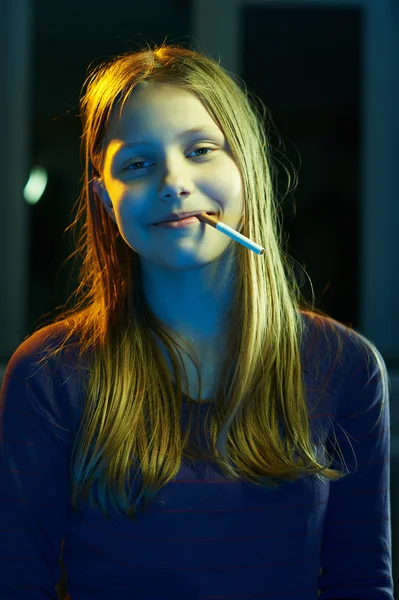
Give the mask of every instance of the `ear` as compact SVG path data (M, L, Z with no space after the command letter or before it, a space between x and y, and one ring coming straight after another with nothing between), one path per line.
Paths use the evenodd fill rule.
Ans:
M100 199L104 207L108 213L111 218L116 222L112 202L102 181L96 178L94 178L92 182L93 184L93 189Z
M93 178L92 182L93 186L93 189L102 201L103 200L104 194L106 191L105 187L101 180L97 178Z

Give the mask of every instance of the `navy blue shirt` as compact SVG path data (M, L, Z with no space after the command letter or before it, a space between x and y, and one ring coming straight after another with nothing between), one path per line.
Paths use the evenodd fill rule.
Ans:
M383 357L381 369L368 343L360 334L324 317L313 323L307 315L308 328L302 351L302 368L310 410L310 429L320 431L331 455L338 459L331 467L351 472L343 480L323 482L308 476L270 491L243 481L229 481L216 466L199 461L195 465L184 462L175 480L164 487L151 508L135 522L117 514L108 501L109 521L87 502L80 500L81 513L74 511L68 499L70 453L82 411L83 400L72 351L66 351L49 378L49 369L31 368L51 339L62 336L62 324L48 325L24 340L8 362L0 394L0 533L0 600L57 599L55 587L61 578L59 557L62 545L70 600L159 600L207 598L290 600L364 599L393 600L390 494L390 415L387 395L378 421L388 377ZM339 328L344 340L341 357L336 359L337 345L333 330ZM315 374L313 356L323 357L320 370ZM316 323L325 325L329 344ZM202 403L201 414L213 405ZM184 401L182 417L189 406Z

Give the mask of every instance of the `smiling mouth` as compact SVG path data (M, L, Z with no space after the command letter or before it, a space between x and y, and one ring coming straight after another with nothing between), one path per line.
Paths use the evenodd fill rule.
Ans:
M192 215L194 216L184 218L161 222L156 224L155 225L159 227L178 228L187 226L192 225L198 222L199 224L200 220L197 215Z
M176 224L183 223L181 224L192 222L200 221L199 216L199 215L203 213L199 213L187 217L174 219L153 224L157 226L162 226L166 224ZM218 213L211 212L207 212L204 214L215 216L217 216Z

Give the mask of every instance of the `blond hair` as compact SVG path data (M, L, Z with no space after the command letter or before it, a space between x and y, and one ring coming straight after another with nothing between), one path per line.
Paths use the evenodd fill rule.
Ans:
M309 413L302 370L300 348L305 330L304 315L322 328L325 314L306 301L296 280L293 261L283 249L279 205L269 144L264 126L266 122L256 105L257 98L249 93L242 82L205 54L181 47L162 44L113 58L94 68L87 78L80 105L83 128L82 145L86 166L76 219L67 229L83 222L77 248L70 258L79 252L83 260L76 294L82 296L72 309L65 309L53 322L64 322L67 333L61 344L50 352L55 355L66 349L68 341L79 344L79 363L84 371L84 408L71 455L70 496L73 507L78 510L79 495L97 507L92 491L93 482L98 484L100 507L107 519L106 494L117 512L134 519L140 503L144 512L161 489L177 475L183 458L214 460L227 478L246 480L257 485L272 488L306 475L336 480L347 474L330 468L333 459L322 465L309 428ZM189 443L193 408L201 409L199 403L188 403L189 423L186 429L180 427L183 397L178 361L180 347L145 303L140 281L139 256L124 242L114 221L110 218L92 186L93 176L101 177L105 150L103 142L110 116L118 106L122 109L131 92L139 83L152 80L174 84L192 92L201 100L226 137L241 174L244 188L244 211L242 233L266 249L262 257L236 244L237 284L226 358L217 393L205 416L204 427L209 443L208 450L196 448ZM129 499L125 485L131 490L131 467L141 469L142 485L136 500ZM166 364L149 330L156 333L171 357L176 385L172 385ZM284 427L285 437L281 436L280 423Z

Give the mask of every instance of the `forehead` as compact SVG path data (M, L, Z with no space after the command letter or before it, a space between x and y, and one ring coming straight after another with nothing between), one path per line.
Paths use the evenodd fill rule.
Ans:
M129 96L125 102L121 113L119 107L114 109L107 128L106 141L110 141L115 138L127 140L129 136L142 137L144 133L151 136L159 134L187 129L202 125L207 125L219 128L201 100L192 92L178 86L159 82L146 82L137 86Z

